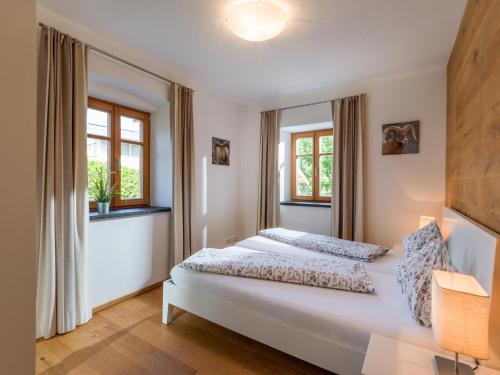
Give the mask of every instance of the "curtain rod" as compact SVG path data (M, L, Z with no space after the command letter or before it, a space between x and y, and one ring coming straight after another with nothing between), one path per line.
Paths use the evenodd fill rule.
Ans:
M126 60L113 54L94 46L87 43L85 43L88 47L88 48L117 61L118 61L135 69L141 71L158 79L167 82L171 84L178 84L184 87L186 87L175 81L169 79L156 73L142 67ZM42 28L47 29L51 27L40 22L38 25ZM189 90L195 91L192 89L187 87Z
M322 104L329 103L337 99L327 99L329 100L325 100L311 103L299 105L284 107L275 109L273 110L281 111L286 110L299 108L316 105ZM367 95L364 93L360 94L358 94L361 96ZM352 96L346 97L348 98L356 96L359 96L357 95ZM262 111L265 112L267 111Z
M286 107L275 109L281 111L286 110L299 108L316 105L327 103L331 102L333 100L325 100L321 101L305 104L293 106Z

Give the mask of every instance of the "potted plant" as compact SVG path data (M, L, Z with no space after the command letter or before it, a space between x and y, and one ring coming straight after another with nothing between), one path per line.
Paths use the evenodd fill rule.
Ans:
M113 196L117 193L116 184L111 184L111 175L103 165L99 165L92 173L89 173L89 196L97 202L97 206L99 214L105 214L109 213L110 202Z

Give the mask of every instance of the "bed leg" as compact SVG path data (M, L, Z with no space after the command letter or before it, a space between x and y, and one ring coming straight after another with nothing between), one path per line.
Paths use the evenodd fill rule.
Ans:
M163 324L168 325L173 319L174 310L174 306L170 304L169 303L170 284L169 280L165 280L163 284L163 299L162 320Z

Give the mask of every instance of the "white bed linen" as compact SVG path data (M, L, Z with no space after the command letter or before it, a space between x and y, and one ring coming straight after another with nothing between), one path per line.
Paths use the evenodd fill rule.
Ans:
M244 278L192 271L175 266L170 274L175 284L237 305L299 330L324 337L360 352L365 352L372 332L435 350L439 349L436 345L430 328L420 326L412 319L394 275L380 272L367 271L377 291L373 294L360 293L290 284L256 279ZM293 253L297 255L314 256L322 255L304 249L294 248Z
M253 236L237 243L235 246L247 248L255 250L271 252L292 255L297 255L312 254L316 257L331 258L333 255L316 252L296 247L276 241L260 236ZM386 254L378 258L372 262L361 262L365 267L367 271L380 272L378 273L394 274L395 266L400 262L400 258L402 255L402 250L390 249ZM349 258L341 258L345 260ZM354 260L352 260L358 262L360 261Z

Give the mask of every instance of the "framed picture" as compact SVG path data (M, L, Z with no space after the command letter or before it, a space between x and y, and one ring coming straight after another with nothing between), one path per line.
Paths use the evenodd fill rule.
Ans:
M382 154L385 155L410 154L419 153L420 129L420 121L410 121L400 123L386 124L382 126Z
M212 137L212 164L217 165L229 166L230 160L230 141L214 137Z

